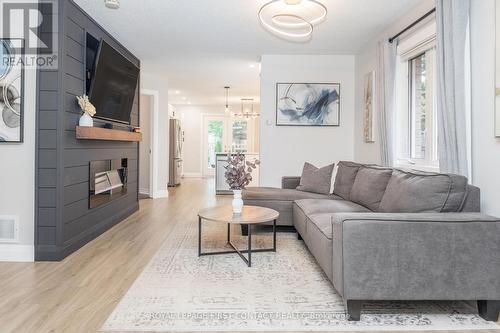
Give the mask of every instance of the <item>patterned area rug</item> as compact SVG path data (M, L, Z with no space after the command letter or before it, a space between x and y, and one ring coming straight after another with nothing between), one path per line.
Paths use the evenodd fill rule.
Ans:
M252 267L248 268L237 254L197 257L197 223L192 223L187 230L185 225L172 233L124 297L103 326L103 331L322 331L355 330L416 330L457 329L463 330L499 328L496 324L485 321L477 315L476 306L463 302L372 302L365 305L360 322L347 322L342 300L308 251L303 242L297 240L294 233L278 233L278 252L256 253L252 255ZM226 226L205 222L203 245L204 250L225 249ZM264 231L253 236L255 247L271 247L271 233ZM245 248L245 238L236 234L234 242ZM238 233L238 227L233 227L234 233Z

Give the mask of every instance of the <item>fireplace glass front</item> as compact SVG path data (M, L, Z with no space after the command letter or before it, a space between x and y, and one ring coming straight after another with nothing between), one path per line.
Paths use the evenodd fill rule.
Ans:
M95 161L90 162L89 200L89 208L94 208L109 202L123 196L127 193L127 158L119 159Z

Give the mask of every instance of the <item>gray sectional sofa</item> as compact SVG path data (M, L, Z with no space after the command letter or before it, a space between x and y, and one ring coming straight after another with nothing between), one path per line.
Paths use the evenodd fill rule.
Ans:
M342 161L338 165L333 194L327 195L295 190L301 177L283 177L281 189L263 187L246 189L243 193L244 204L268 207L280 211L279 225L293 225L299 235L345 302L347 312L351 320L359 320L364 300L477 300L479 315L488 320L497 320L500 308L500 219L480 213L480 190L468 184L466 177L455 175L402 170Z

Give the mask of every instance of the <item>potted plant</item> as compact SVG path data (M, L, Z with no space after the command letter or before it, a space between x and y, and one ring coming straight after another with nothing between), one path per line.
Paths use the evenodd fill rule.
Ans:
M95 115L96 111L95 107L93 105L90 101L87 95L82 95L84 96L77 96L78 103L80 107L83 112L79 120L79 126L88 127L93 127L93 121L92 117Z
M261 163L256 158L253 162L245 161L245 155L238 153L234 155L228 154L228 156L225 174L226 181L232 191L233 191L234 197L232 201L233 213L238 214L242 213L243 203L241 192L252 180L251 172Z

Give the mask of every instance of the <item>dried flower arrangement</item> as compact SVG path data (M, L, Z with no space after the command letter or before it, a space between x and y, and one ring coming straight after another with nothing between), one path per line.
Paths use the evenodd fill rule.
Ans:
M252 180L251 172L260 164L260 161L256 159L252 162L248 161L245 162L245 155L238 153L234 155L228 154L227 165L225 167L226 171L225 173L226 181L232 190L241 190L245 188Z
M96 111L95 107L93 105L90 101L87 95L82 95L84 96L77 96L78 103L80 107L83 112L91 117L92 117L95 115Z

